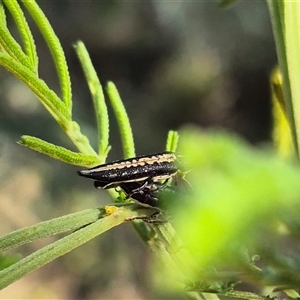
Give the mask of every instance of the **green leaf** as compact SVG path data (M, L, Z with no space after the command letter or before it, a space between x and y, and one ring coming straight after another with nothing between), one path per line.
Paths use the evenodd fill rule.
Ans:
M72 97L71 84L70 77L66 60L62 47L59 40L49 22L43 12L34 0L30 1L22 0L22 2L36 23L48 46L53 58L56 67L62 93L62 98L65 104L69 114L71 115L72 111Z
M26 54L30 62L31 69L36 73L37 73L38 63L38 59L34 40L30 29L23 13L17 1L11 0L4 0L5 5L6 5L15 21L18 28L19 33L21 36L25 49Z
M100 160L104 162L107 155L111 147L109 145L109 120L107 107L105 101L103 90L100 82L96 72L91 61L88 53L83 43L78 41L75 47L76 51L84 72L92 96L96 117L98 133L99 143L99 156L104 159Z
M2 270L17 262L21 258L17 255L9 255L5 256L0 254L0 270Z
M35 225L17 230L5 236L0 238L0 250L1 252L18 247L31 242L37 240L48 237L58 234L75 230L88 224L90 224L96 221L100 218L104 211L103 209L90 209L78 212L57 218L42 222Z
M278 59L279 63L279 67L283 77L283 85L285 105L288 118L289 119L294 146L298 159L300 154L299 150L300 146L300 114L299 116L300 102L299 97L300 93L299 82L300 69L299 56L300 44L299 40L300 10L300 3L297 1L269 0L267 1L271 19L275 40Z
M298 151L300 147L300 85L299 87L300 65L299 55L300 47L300 39L299 41L300 33L299 29L300 27L300 4L298 1L292 2L284 1L284 16L285 42L287 58L288 69L288 73L290 85L292 101L296 130L297 135Z
M300 169L297 165L280 160L275 153L269 150L260 151L256 149L251 149L245 142L233 135L220 132L207 133L195 128L188 128L181 133L180 145L179 149L181 154L185 157L186 169L190 171L187 177L193 188L193 193L187 193L185 197L178 195L180 202L178 206L174 208L176 215L174 219L179 219L179 233L188 249L194 254L196 269L194 274L199 275L199 271L212 264L216 267L217 261L222 260L232 267L243 260L241 253L244 246L247 245L256 250L269 245L262 235L271 230L274 235L278 234L277 225L279 220L288 226L288 222L284 221L283 217L299 210L300 188ZM242 265L246 264L250 270L250 264L244 261ZM273 248L281 245L273 244ZM191 266L191 271L195 268Z
M94 166L99 163L99 156L92 156L86 155L79 153L74 152L60 146L55 145L38 138L30 136L23 135L18 143L31 149L66 163L79 166L90 167Z
M0 25L0 41L1 49L5 50L11 57L30 70L33 71L34 69L31 64L28 58L24 53L21 47L11 35L7 28L2 25L1 27Z
M179 135L178 132L174 131L169 131L168 133L166 147L166 151L176 152L177 147L179 139Z
M90 210L78 213L70 217L66 216L58 219L54 219L17 232L7 237L2 237L0 241L0 245L5 244L7 239L15 244L13 237L22 242L22 236L29 241L38 238L67 230L68 225L71 230L77 227L77 230L55 242L37 251L12 265L4 270L0 271L0 290L26 275L50 262L55 259L69 252L110 229L132 219L142 217L149 217L156 210L134 205L131 206L118 208L114 206L115 210L107 209L113 212L109 215L103 215L106 211L105 207L101 215L98 210ZM85 226L80 228L80 225L85 223ZM81 218L85 221L80 223ZM90 219L89 223L86 222Z
M126 110L118 92L115 86L112 82L108 82L107 84L107 88L106 89L114 111L119 127L121 137L122 141L124 157L125 158L135 157L135 149L133 136L129 118L128 117Z
M7 27L6 19L6 15L4 9L3 2L0 2L0 26Z
M12 58L6 53L0 53L0 64L4 66L8 71L12 73L27 85L39 98L43 104L51 114L58 123L64 128L68 128L69 124L70 117L71 117L66 108L64 103L58 98L54 91L50 90L44 81L36 77L34 73L26 67L25 67L20 63Z

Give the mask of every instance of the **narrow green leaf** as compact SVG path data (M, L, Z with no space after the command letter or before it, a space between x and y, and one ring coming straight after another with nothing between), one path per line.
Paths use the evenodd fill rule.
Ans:
M30 136L23 135L18 143L31 149L48 156L66 163L79 166L87 167L91 167L99 163L99 156L92 156L86 155L79 153L74 152L60 146L55 145L38 138Z
M4 2L0 1L0 26L7 27L6 18L5 10L4 9L3 3Z
M177 147L179 139L179 135L178 132L174 131L169 131L168 133L166 147L166 151L176 152Z
M154 210L138 206L136 211L125 207L118 208L114 213L80 229L37 251L9 267L1 271L0 272L0 289L2 289L26 275L59 257L69 252L94 238L110 229L119 225L128 220L140 217L146 217L152 215Z
M284 1L284 22L286 54L287 60L288 72L292 104L294 115L294 120L296 129L297 139L298 144L297 147L298 151L300 148L300 87L299 83L300 73L300 61L299 57L300 49L300 5L299 1Z
M289 68L293 68L292 64L288 65L287 51L289 51L287 48L287 42L289 43L289 47L293 47L294 40L286 40L286 30L290 32L288 36L294 35L290 33L296 28L286 28L287 25L285 17L289 18L289 16L285 15L285 5L286 1L271 0L267 0L274 35L279 65L280 70L283 77L283 86L285 106L291 129L291 132L293 140L294 148L298 157L299 157L299 149L298 144L300 140L298 139L297 134L300 130L296 128L295 116L294 99L292 98L290 77L289 74ZM290 2L290 6L291 5L295 4L295 2ZM289 62L292 63L290 54Z
M71 84L70 77L66 60L62 47L59 40L56 35L48 20L43 12L34 0L29 1L27 0L22 0L22 2L36 23L40 30L49 48L53 58L57 71L59 77L60 85L62 93L62 98L68 110L68 112L71 116L72 110L72 98Z
M30 62L31 68L35 73L37 73L38 63L38 59L34 40L30 29L22 11L17 1L11 0L4 0L5 5L6 5L15 21L22 39L25 48L25 52Z
M94 108L95 109L97 125L99 142L99 156L104 160L100 159L103 163L110 149L109 142L109 121L108 112L102 87L98 77L85 46L82 42L78 41L75 47L78 57L80 61L92 96Z
M0 26L0 42L1 48L5 50L11 57L25 67L32 71L33 71L33 68L29 60L29 59L24 53L21 47L11 35L7 28L3 26Z
M13 255L5 255L5 256L1 254L0 255L0 270L2 270L6 268L20 260L20 256L15 254Z
M36 75L31 71L18 62L11 58L8 54L4 53L0 53L0 65L3 65L6 69L17 77L22 81L36 94L47 109L58 123L65 129L69 127L69 121L71 116L66 108L64 103L58 98L54 91L50 90L44 81L36 77Z
M119 127L121 137L122 141L124 157L127 158L134 157L135 155L135 150L134 141L129 119L125 108L118 92L115 85L111 82L107 82L107 87L106 89L116 117Z
M32 226L20 229L0 238L0 252L15 248L22 245L44 238L52 236L58 234L66 232L70 232L92 223L96 221L102 217L103 210L96 208L98 209L89 209L46 221L37 224Z

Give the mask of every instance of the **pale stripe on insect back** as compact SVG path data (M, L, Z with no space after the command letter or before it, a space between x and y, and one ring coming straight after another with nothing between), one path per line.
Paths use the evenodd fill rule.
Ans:
M162 154L154 155L146 157L127 159L129 160L120 161L109 163L92 168L93 172L99 172L112 170L117 169L129 168L148 165L164 163L165 162L171 162L169 163L176 161L176 155L173 153L164 153Z

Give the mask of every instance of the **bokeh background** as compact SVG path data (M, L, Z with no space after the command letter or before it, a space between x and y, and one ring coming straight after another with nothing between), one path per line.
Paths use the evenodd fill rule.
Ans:
M38 1L60 39L66 55L73 87L74 118L96 147L97 135L91 98L79 63L72 45L79 39L85 43L103 85L110 80L116 84L130 117L135 139L137 155L163 151L168 130L179 130L186 124L195 124L203 128L217 127L238 133L250 142L257 145L270 142L271 120L269 75L276 62L275 48L266 1L241 1L227 9L219 9L217 1L59 1ZM23 134L29 134L70 149L76 150L55 122L27 87L2 68L0 74L0 235L55 217L112 202L107 193L94 189L92 183L77 176L77 167L64 164L15 144ZM182 295L153 287L150 270L154 259L129 223L114 229L26 277L0 292L0 298L37 299L182 299ZM36 39L40 64L39 75L59 94L57 77L49 51L35 25L29 17L28 21ZM111 130L110 141L112 148L107 161L122 158L122 150L116 121L110 109ZM24 256L58 238L58 236L19 248L12 252ZM13 34L17 37L17 32L13 22L8 14L8 22Z

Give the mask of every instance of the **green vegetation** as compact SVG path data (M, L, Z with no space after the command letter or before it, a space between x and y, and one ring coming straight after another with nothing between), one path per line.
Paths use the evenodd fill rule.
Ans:
M26 257L16 262L16 257L0 257L0 289L5 287L26 275L114 227L131 220L141 238L156 255L158 262L167 266L161 276L166 287L183 289L190 299L210 299L212 293L234 299L267 299L266 295L258 295L239 290L239 283L251 283L261 288L272 287L274 291L281 291L290 297L299 297L300 275L300 256L282 250L282 244L289 240L299 244L300 238L299 208L300 190L300 172L298 164L300 133L300 87L299 83L300 73L300 32L300 3L281 0L268 0L268 4L275 38L282 80L278 87L283 90L284 106L291 132L295 156L287 160L281 159L275 151L268 149L257 150L236 136L225 132L203 131L195 127L185 127L180 132L180 140L177 132L169 132L165 149L172 151L178 150L182 158L182 170L189 170L185 177L191 185L174 194L166 196L172 198L174 205L168 209L175 223L161 222L148 223L137 219L152 220L157 209L119 201L125 197L121 192L112 191L111 195L117 204L96 209L91 209L67 215L12 232L0 239L0 251L6 251L42 238L63 233L67 235ZM97 122L98 136L97 150L93 149L87 137L81 132L80 125L74 120L71 83L64 53L59 41L47 19L35 1L21 1L25 8L36 24L50 49L60 83L60 97L38 75L39 62L33 35L17 0L3 0L0 4L0 64L31 89L76 148L76 152L32 136L22 136L19 144L69 164L86 167L104 163L111 148L109 141L109 120L103 89L84 44L80 41L74 46L91 93ZM123 148L124 158L135 157L134 141L129 119L117 89L112 82L107 82L105 89L117 120ZM6 24L5 11L9 11L15 21L22 41L22 46L15 40ZM220 1L220 6L226 6L236 1Z

